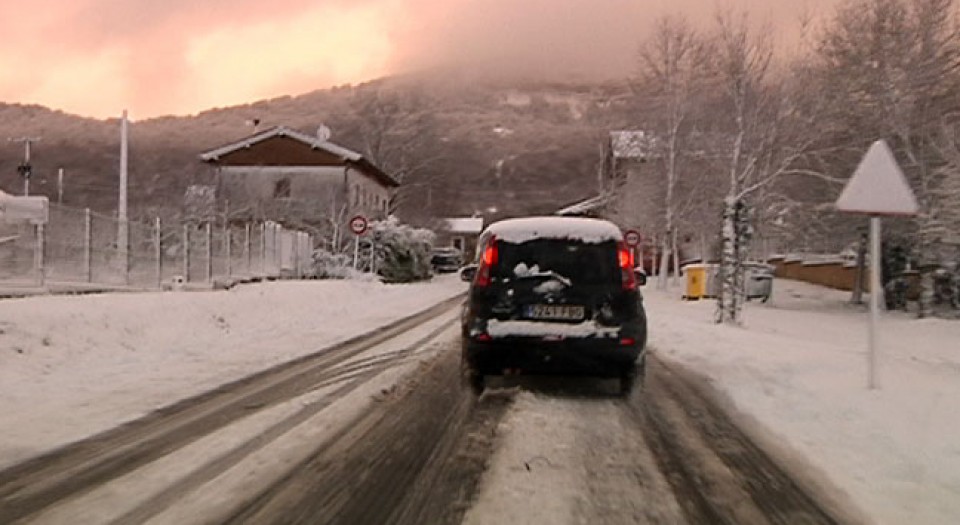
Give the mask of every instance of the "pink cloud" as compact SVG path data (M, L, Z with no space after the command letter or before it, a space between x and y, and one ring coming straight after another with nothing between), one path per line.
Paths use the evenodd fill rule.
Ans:
M200 111L199 104L237 103L225 96L222 102L196 96L208 89L189 60L191 42L217 32L244 35L246 27L286 27L299 16L320 9L345 13L372 7L387 13L381 26L357 26L354 31L389 40L390 49L364 68L338 67L313 53L303 53L304 45L338 47L320 38L324 33L323 22L318 22L316 44L290 40L288 53L304 55L304 63L257 85L270 85L269 90L248 95L265 98L327 87L325 83L360 82L376 75L447 64L460 64L487 72L522 72L535 75L578 74L581 78L629 75L634 67L637 48L652 20L664 13L682 11L694 20L708 20L719 4L748 8L780 29L796 25L795 15L802 9L793 3L752 0L705 2L698 0L269 0L59 0L34 0L30 10L9 2L0 3L0 28L7 42L0 49L0 100L8 102L35 102L86 115L101 115L106 104L127 105L138 117ZM96 63L100 71L117 71L112 88L54 98L58 90L71 90L72 85L50 86L50 82L64 82L56 70L84 70L85 63ZM806 0L811 10L824 10L839 0ZM234 50L222 45L222 53L249 53L251 42L238 42ZM253 79L264 65L251 60L245 78ZM98 100L103 91L113 94L122 91L122 100ZM284 42L285 34L260 37L272 43ZM339 69L357 77L345 79L330 72ZM346 59L349 49L336 49L342 55Z

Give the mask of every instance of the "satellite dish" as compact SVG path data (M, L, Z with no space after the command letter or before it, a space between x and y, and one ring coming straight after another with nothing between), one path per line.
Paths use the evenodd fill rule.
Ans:
M330 138L332 133L330 128L325 125L321 124L317 130L317 137L319 141L324 142L328 141Z

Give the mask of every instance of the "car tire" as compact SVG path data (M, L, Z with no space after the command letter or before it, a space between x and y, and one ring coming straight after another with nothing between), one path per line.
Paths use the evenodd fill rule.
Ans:
M623 370L619 379L619 396L622 398L627 398L636 390L642 390L645 382L645 359L640 362L630 366Z
M621 398L626 398L631 395L636 385L636 372L624 372L619 379L619 389L618 393Z
M485 388L485 380L484 375L469 365L466 360L462 360L461 365L461 384L464 388L469 390L473 395L478 396L482 394Z

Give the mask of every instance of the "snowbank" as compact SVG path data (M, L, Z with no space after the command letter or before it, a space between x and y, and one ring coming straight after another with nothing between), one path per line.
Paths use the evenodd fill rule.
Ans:
M747 304L745 328L712 324L714 301L682 302L679 290L669 293L644 289L651 326L650 345L659 355L707 376L715 388L727 396L743 422L754 422L750 431L767 445L777 446L784 457L804 457L813 468L809 479L826 479L845 494L836 494L839 501L848 496L867 516L879 523L943 524L960 522L960 321L920 320L901 312L883 314L881 320L877 390L867 390L867 316L865 308L848 304L850 294L793 281L777 280L771 302Z

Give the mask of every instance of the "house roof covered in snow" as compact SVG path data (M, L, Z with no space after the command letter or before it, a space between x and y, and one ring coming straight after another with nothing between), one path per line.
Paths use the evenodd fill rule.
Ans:
M454 233L458 233L479 234L483 229L483 218L479 217L468 217L464 218L449 218L445 219L447 231Z
M558 210L553 214L561 216L576 216L589 215L605 206L612 198L611 194L606 193L598 195L585 200L574 203Z
M232 155L236 155L271 141L279 139L291 140L308 147L313 151L335 159L338 165L353 166L367 173L383 185L387 187L399 187L399 182L366 159L359 153L333 143L318 136L312 136L284 126L276 126L206 152L199 156L202 161L213 164L230 164L225 160ZM274 161L270 165L297 165L297 162Z

